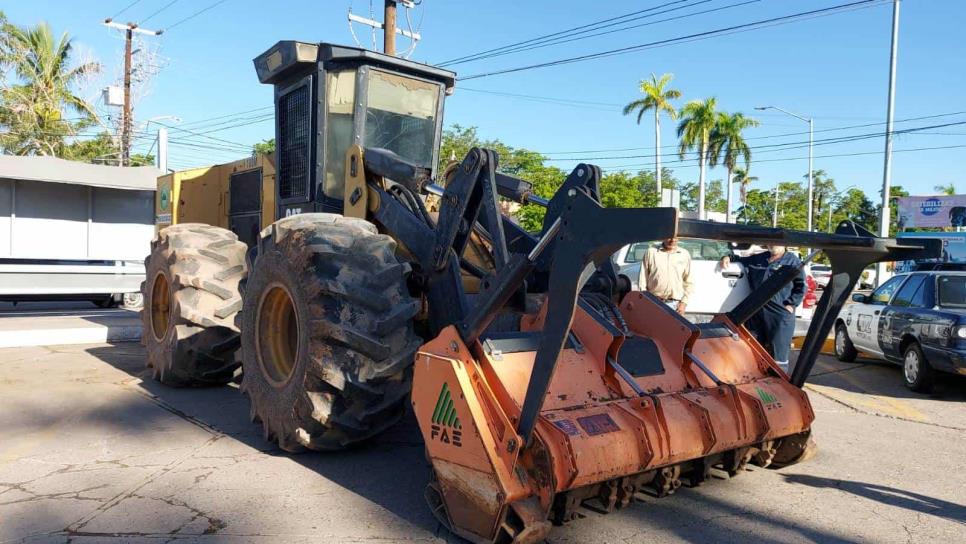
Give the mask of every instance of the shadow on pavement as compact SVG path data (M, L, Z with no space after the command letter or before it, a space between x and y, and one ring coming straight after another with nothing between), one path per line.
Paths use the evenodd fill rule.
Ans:
M957 522L966 523L966 506L904 490L868 483L827 478L802 474L782 474L783 478L790 483L805 485L816 488L829 488L836 489L885 504L927 514Z
M424 454L424 446L413 414L409 411L401 422L385 434L352 451L290 455L263 439L261 426L250 422L248 401L234 386L194 389L172 389L154 382L144 368L143 348L134 342L87 348L87 352L108 364L142 381L130 385L164 409L197 425L214 430L266 454L288 458L348 490L374 503L415 526L438 535L441 529L422 499L430 470ZM753 542L767 544L797 540L836 543L856 542L831 528L786 517L769 511L766 502L762 507L734 504L725 499L705 493L698 489L659 500L647 499L619 514L634 517L644 527L662 528L689 542L708 542L708 535L718 535L718 542ZM960 522L966 521L966 509L961 505L883 486L802 475L782 475L788 482L814 487L836 488L875 501ZM149 431L158 421L136 421L136 414L119 420L116 413L124 407L104 409L103 418L112 425L131 425ZM593 536L593 520L584 520L574 530L579 540ZM558 531L557 536L568 542L575 535L561 535Z
M838 533L826 526L821 527L821 520L814 526L807 525L800 520L790 519L766 511L762 508L750 508L746 505L736 505L717 497L710 496L697 490L682 489L678 494L662 499L647 499L646 504L641 504L630 510L644 525L662 529L674 534L683 541L698 544L709 542L709 535L714 535L713 542L726 543L784 544L790 542L818 542L830 544L851 544L861 541ZM738 476L752 478L752 473ZM776 503L781 501L773 497Z
M937 373L935 387L932 393L924 394L911 391L904 384L902 369L899 365L880 360L862 357L851 363L841 362L830 356L822 356L816 364L807 382L828 386L859 394L870 394L901 399L924 399L954 402L966 402L966 377L945 373ZM797 351L792 357L797 359Z
M249 421L249 400L233 385L218 387L186 389L171 388L155 382L144 365L144 350L138 343L120 343L88 348L87 352L110 365L140 379L140 383L130 385L164 409L195 424L212 429L265 454L288 458L378 505L407 521L432 533L440 527L423 500L425 487L429 480L430 470L424 454L424 446L414 415L408 410L401 422L364 445L342 452L308 452L290 455L264 439L261 425ZM133 423L149 428L151 422ZM106 419L112 418L112 414L104 414Z

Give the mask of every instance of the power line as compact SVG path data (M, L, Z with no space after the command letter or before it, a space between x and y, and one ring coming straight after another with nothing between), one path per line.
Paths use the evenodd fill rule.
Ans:
M536 152L544 156L555 155L609 152L655 150L655 146L647 146L643 147L611 148L602 149L546 152ZM896 123L904 122L908 122L954 116L966 114L966 110L962 111L941 113L895 120ZM886 122L870 123L832 127L814 131L816 133L821 133L884 125ZM756 136L745 138L745 140L754 140L780 138L791 136L808 135L809 131L800 131L771 135ZM661 145L661 149L678 149L678 144Z
M207 134L185 129L177 126L169 125L155 121L155 123L168 129L174 131L185 133L192 135L197 136L213 141L243 148L250 149L250 145L238 142L223 139L207 135Z
M529 45L490 54L478 56L465 60L452 63L456 64L487 59L510 54L548 47L625 31L693 17L743 6L762 1L760 0L747 0L718 7L647 22L599 32L593 31L660 15L710 2L715 0L703 0L694 4L674 8L599 27L578 33L572 37L564 36Z
M912 152L966 148L966 144L914 148L897 150L893 150L894 153L903 152ZM610 172L617 171L624 171L629 168L634 168L655 167L654 163L638 163L632 164L603 167L602 170ZM860 152L833 154L818 156L813 158L832 158L849 157L873 155L880 155L884 151L880 151ZM767 162L784 162L796 160L806 160L807 156L803 157L797 157L766 159L755 161L756 163ZM682 168L695 167L700 167L696 164L690 165L684 165L678 166Z
M854 2L750 22L688 35L593 53L511 68L476 74L459 78L463 81L541 68L590 60L683 43L702 40L720 36L746 32L763 28L785 24L807 19L831 15L859 9L864 9L884 4L885 0L859 0Z
M182 127L190 126L196 128L196 125L204 125L211 121L223 119L263 110L274 109L274 106L264 106L266 107L261 107L243 111L230 113L208 118L192 121L178 125Z
M813 145L817 146L839 144L880 137L884 135L881 131L862 134L844 136L814 140ZM808 147L808 141L801 142L791 142L767 144L751 148L754 153L785 151L800 148ZM644 158L651 155L635 155L587 157L547 158L546 161L587 161ZM966 121L948 123L921 127L916 127L893 131L892 135L899 135L938 128L966 125Z
M166 4L140 21L139 24L145 23L160 13L166 10L176 3L181 0L173 0Z
M675 4L679 4L691 0L677 0L649 8L638 10L613 17L548 34L502 46L492 49L437 63L438 66L444 66L461 62L480 56L527 44L531 44L545 39L568 34L578 30L587 29L595 30L597 26L602 24L625 19L632 16Z
M218 0L212 4L207 7L200 10L182 19L167 27L165 30L168 31L210 10L227 1L228 0Z
M623 106L615 103L598 102L552 97L520 94L498 91L461 87L460 91L465 91L495 95L516 98L533 101L579 107L590 106L596 106L588 109L607 110L616 110Z
M111 17L110 18L111 20L115 19L120 15L126 12L127 10L141 2L143 0L134 0Z

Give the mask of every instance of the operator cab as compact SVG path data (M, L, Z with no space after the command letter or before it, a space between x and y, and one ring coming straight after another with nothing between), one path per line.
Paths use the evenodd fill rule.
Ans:
M390 150L408 161L431 170L437 167L441 135L444 95L451 92L455 83L454 72L359 48L320 43L316 44L293 41L281 41L253 60L260 82L275 85L277 190L277 217L309 212L342 212L345 180L345 157L350 145Z

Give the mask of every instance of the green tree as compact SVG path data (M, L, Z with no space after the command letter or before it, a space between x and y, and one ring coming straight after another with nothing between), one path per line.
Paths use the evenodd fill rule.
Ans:
M697 206L699 218L705 219L705 200L706 172L710 156L710 139L717 122L716 99L712 97L704 100L697 100L689 102L682 107L679 114L681 121L678 126L677 133L680 140L678 152L682 160L689 151L697 150L699 165L698 197Z
M892 185L890 188L889 208L890 216L890 222L889 235L894 237L898 230L898 198L909 196L911 194L900 185ZM876 216L881 218L881 203L876 206ZM872 232L878 232L878 222L876 222L876 226ZM879 195L881 200L882 193L880 188Z
M0 31L0 60L15 76L13 83L0 90L0 124L8 132L0 137L0 148L9 153L21 155L60 155L64 150L65 138L96 123L97 117L93 106L75 93L75 88L82 77L99 71L101 67L97 62L89 62L74 66L71 61L72 41L66 32L57 38L48 24L42 23L32 27L20 27L3 21ZM78 116L72 120L67 113Z
M717 179L708 183L706 187L705 198L706 212L717 212L724 213L726 210L726 203L723 180ZM693 182L687 182L680 188L681 209L687 211L697 211L700 197L700 188L698 184Z
M777 227L804 230L806 226L806 204L807 200L806 189L801 182L780 182L777 187L777 199L776 189L764 190L751 190L747 192L747 204L740 209L738 215L742 222L771 226L776 217L777 207Z
M826 217L825 229L833 233L837 225L844 220L851 220L871 231L876 232L877 208L873 202L867 198L864 192L856 187L847 191L836 200L833 208L832 219L830 225Z
M747 203L747 194L748 186L753 182L758 180L759 178L754 176L750 176L748 169L738 167L734 169L733 178L733 183L737 183L739 185L741 206L745 206Z
M275 138L266 139L253 145L252 148L253 153L260 154L270 154L275 152L276 147Z
M660 117L662 110L673 120L677 117L677 113L671 101L681 98L680 90L667 88L674 74L665 73L659 79L653 72L649 80L641 80L639 84L639 90L645 97L628 103L623 109L623 114L628 115L637 111L637 123L640 124L644 115L648 111L654 111L655 141L656 185L657 194L661 194L662 186L661 148Z
M102 131L93 138L75 141L65 146L62 154L63 158L76 161L98 164L118 165L121 153L119 145L108 131ZM129 158L129 166L149 166L154 164L155 156L150 154L132 154Z
M946 184L941 184L934 186L934 190L940 193L938 194L951 196L956 194L956 188L954 183L951 182Z
M726 222L733 222L734 209L732 195L733 172L737 168L739 159L743 159L745 172L750 168L752 152L744 137L743 133L746 129L758 126L759 122L740 113L729 114L721 111L717 117L717 121L712 133L710 155L712 164L716 164L720 160L727 170L726 196Z
M823 169L812 170L813 188L812 202L813 204L813 229L820 232L823 222L823 218L826 218L830 207L833 206L833 200L837 194L835 182ZM810 176L807 174L803 176L806 184Z

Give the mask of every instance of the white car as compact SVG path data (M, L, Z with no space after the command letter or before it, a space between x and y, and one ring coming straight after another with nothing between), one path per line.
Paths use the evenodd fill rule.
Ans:
M751 292L741 266L735 263L723 270L719 266L720 258L731 253L727 242L690 239L680 239L678 245L689 252L692 258L691 274L694 285L694 290L687 307L687 313L705 316L729 311ZM638 283L641 262L648 248L661 242L639 242L622 248L614 257L620 273L628 276L635 291L639 289Z
M818 288L825 289L830 281L831 275L831 268L829 265L817 264L812 264L809 271L816 283Z

